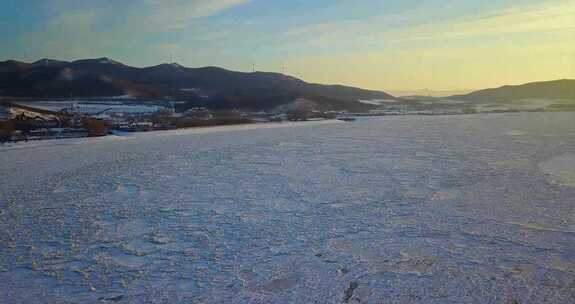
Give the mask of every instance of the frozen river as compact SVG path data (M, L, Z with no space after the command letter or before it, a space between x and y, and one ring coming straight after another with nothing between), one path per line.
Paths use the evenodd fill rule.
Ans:
M152 133L0 148L0 303L387 303L575 303L575 113L518 113L466 116L373 118L350 123L315 124L276 128Z

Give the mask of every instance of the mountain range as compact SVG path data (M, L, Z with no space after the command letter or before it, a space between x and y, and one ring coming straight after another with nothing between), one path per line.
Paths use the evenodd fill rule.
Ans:
M72 62L44 59L31 63L20 62L12 60L0 62L0 97L5 96L31 99L48 98L116 98L132 100L173 100L185 102L188 107L201 106L218 109L266 110L289 107L291 105L303 103L322 110L337 110L366 111L387 104L380 101L402 101L407 105L420 98L398 98L384 92L339 85L328 85L309 83L297 78L278 73L260 72L249 73L232 71L217 67L188 68L175 63L140 68L126 65L108 58L76 60ZM564 79L480 90L465 94L455 95L445 98L470 103L513 103L531 99L564 100L575 103L575 80Z
M374 106L360 100L395 100L395 97L385 92L338 85L326 85L309 83L293 77L277 73L259 72L248 73L232 71L217 67L190 68L175 64L164 64L141 68L129 66L108 58L78 60L71 62L43 59L30 64L11 60L0 62L0 96L31 98L78 98L109 97L145 100L170 99L187 102L196 106L206 106L219 109L236 109L265 110L287 105L301 99L313 103L316 108L327 110L344 110L363 111L368 110Z

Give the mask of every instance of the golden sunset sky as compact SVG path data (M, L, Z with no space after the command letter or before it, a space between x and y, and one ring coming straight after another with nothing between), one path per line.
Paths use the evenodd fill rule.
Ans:
M71 60L106 56L130 65L144 66L167 62L171 53L179 64L192 67L215 65L234 70L250 71L253 62L260 71L281 72L285 66L287 73L311 82L344 84L387 91L448 90L478 89L503 85L575 77L575 0L484 0L403 0L355 1L301 0L280 1L268 0L130 0L125 1L49 0L4 0L0 20L0 58L33 61L43 58Z

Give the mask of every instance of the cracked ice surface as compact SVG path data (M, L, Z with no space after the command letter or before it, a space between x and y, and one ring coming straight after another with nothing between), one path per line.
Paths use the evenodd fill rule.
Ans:
M218 132L172 132L135 135L121 138L93 139L55 144L0 149L0 303L468 303L575 303L575 188L569 183L558 182L556 177L569 176L575 145L575 113L518 113L468 116L372 118L350 123L267 129L222 130Z

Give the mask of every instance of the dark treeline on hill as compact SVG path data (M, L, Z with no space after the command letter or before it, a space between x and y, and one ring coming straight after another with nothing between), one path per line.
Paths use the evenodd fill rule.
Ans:
M521 85L509 86L511 85L504 86L497 88L488 89L477 91L464 95L458 95L450 97L452 99L483 102L492 102L513 103L511 102L527 99L560 99L575 100L575 80L563 79L565 80L560 80L540 82L534 82Z
M377 99L396 99L387 93L337 85L324 85L308 83L296 78L277 73L258 72L252 73L235 72L216 67L189 68L174 64L161 64L156 66L141 68L131 67L107 58L101 58L67 62L45 59L32 63L24 63L11 60L0 62L0 96L35 98L80 98L126 96L141 100L147 100L173 98L174 100L187 101L190 106L205 106L216 109L236 109L265 110L287 105L299 99L304 99L313 103L320 109L329 110L340 110L363 111L369 110L372 106L358 101Z

